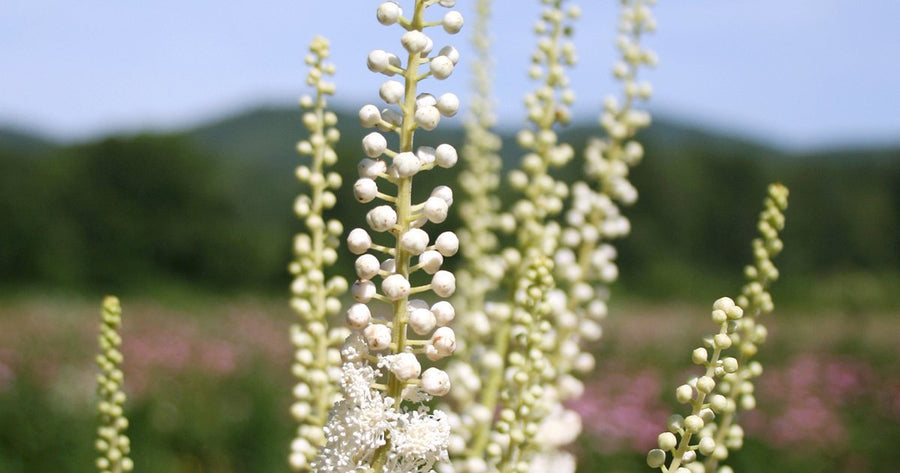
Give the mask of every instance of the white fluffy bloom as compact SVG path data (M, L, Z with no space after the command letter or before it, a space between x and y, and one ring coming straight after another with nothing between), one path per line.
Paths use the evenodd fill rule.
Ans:
M410 472L429 472L435 462L447 459L447 448L450 437L450 424L445 413L437 409L431 415L421 411L407 412L401 415L391 430L392 450L386 465L386 471L401 473Z

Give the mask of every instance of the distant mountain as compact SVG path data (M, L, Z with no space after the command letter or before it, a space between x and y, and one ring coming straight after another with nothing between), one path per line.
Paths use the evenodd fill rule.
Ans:
M22 129L0 126L0 150L18 154L28 154L44 152L58 145L50 139L36 133Z

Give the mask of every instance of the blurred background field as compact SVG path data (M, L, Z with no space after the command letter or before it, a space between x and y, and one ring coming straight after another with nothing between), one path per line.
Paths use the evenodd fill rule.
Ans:
M204 297L158 301L136 298L125 302L124 348L129 417L134 459L141 471L176 472L286 472L284 460L292 429L288 411L292 381L289 372L291 352L286 333L293 316L280 298L238 297ZM740 471L795 472L892 471L900 433L900 369L895 362L900 352L896 342L900 321L894 313L781 310L769 318L770 336L761 357L766 370L757 387L759 410L744 418L747 446L733 458ZM93 351L98 305L93 298L61 297L7 299L0 310L0 426L0 472L89 472L93 454L90 438L95 424L93 397ZM585 434L575 447L582 460L580 471L646 471L644 456L673 407L672 388L696 371L689 364L689 352L709 327L707 306L690 303L655 303L619 298L606 325L604 340L597 348L598 368L587 382L587 393L572 405L583 414Z
M100 297L110 291L123 297L128 413L136 463L142 472L286 472L285 456L292 429L288 409L292 384L287 326L295 319L286 305L291 238L299 227L291 211L293 197L302 190L291 175L298 159L291 149L300 131L299 112L292 109L258 109L177 133L124 135L77 143L62 143L7 130L0 135L0 421L0 473L89 471L92 460L94 350ZM688 353L711 328L707 315L711 300L737 291L766 182L779 179L792 189L784 251L776 262L784 274L773 290L777 308L770 321L771 337L760 354L767 370L757 386L759 410L745 417L746 448L734 457L738 471L796 472L891 471L900 437L900 368L897 364L900 334L900 148L843 150L800 154L659 119L643 136L648 155L633 176L642 198L629 210L634 233L619 244L620 282L613 289L613 305L586 395L573 405L584 414L586 434L577 446L582 471L645 471L644 456L672 408L672 389L693 372ZM344 173L352 176L360 130L349 113L342 113ZM590 123L578 123L566 132L579 148L590 132ZM346 187L335 213L349 216L359 209ZM425 140L459 140L461 130L452 128ZM506 133L505 164L514 163L518 151ZM349 254L343 254L343 273L351 273Z

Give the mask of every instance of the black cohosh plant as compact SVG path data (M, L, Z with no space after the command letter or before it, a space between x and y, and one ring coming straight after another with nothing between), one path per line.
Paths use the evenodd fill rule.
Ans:
M571 0L538 0L542 10L533 30L538 40L527 73L536 86L524 99L526 124L516 136L522 155L517 166L502 176L491 93L493 80L490 29L491 0L474 0L475 20L467 23L452 0L397 0L373 4L376 21L396 32L396 43L379 45L365 57L368 70L385 78L377 93L381 102L360 107L359 123L370 131L361 141L361 156L337 157L337 119L326 100L336 93L328 41L318 36L309 47L307 84L315 92L300 99L307 134L296 147L303 160L295 174L306 187L293 207L304 228L295 238L291 306L299 317L289 333L295 352L292 369L296 382L291 414L298 425L287 461L294 472L570 473L577 467L569 447L581 431L581 418L565 404L584 393L582 380L596 365L588 345L600 339L612 282L618 278L615 241L632 232L624 208L636 202L639 192L629 181L629 171L645 157L637 133L652 121L642 104L652 96L652 85L638 77L644 68L656 65L657 57L641 40L657 27L651 8L656 0L621 0L613 75L621 88L599 104L599 136L589 141L581 157L558 133L570 121L575 94L566 72L579 61L571 38L581 11ZM677 401L690 407L690 413L673 415L646 461L665 473L732 473L727 457L743 443L737 413L754 408L753 381L762 371L754 357L766 334L760 317L774 308L767 286L779 276L771 259L780 252L788 189L773 183L758 224L760 237L753 242L754 263L744 270L748 281L738 297L717 299L710 314L717 329L690 357L706 371L675 389ZM101 387L100 470L104 472L131 470L122 406L115 327L104 328ZM463 109L455 92L434 93L436 82L450 77L463 57L451 42L468 24L474 53L472 99L465 116L465 142L423 146L416 139ZM341 222L328 215L345 180L361 206L358 220ZM419 175L461 165L459 180L435 186L422 201L414 198ZM355 257L353 278L325 276L336 260L341 239ZM342 176L329 169L340 159L359 160L355 176ZM576 159L582 166L578 181L561 180L559 169ZM453 204L459 206L462 228L451 230L443 225ZM506 209L497 194L504 178L516 196ZM117 323L117 308L110 304L103 317ZM445 268L446 258L459 258L455 275Z

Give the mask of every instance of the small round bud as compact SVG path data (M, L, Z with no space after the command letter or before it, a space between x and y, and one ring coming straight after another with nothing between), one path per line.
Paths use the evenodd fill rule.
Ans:
M709 403L711 409L715 412L723 412L727 406L727 398L720 394L713 394L710 398Z
M452 205L453 201L453 192L451 188L445 185L441 185L434 188L431 193L430 196L442 198L446 202L448 206Z
M391 341L391 329L384 325L376 324L370 324L364 329L363 334L370 349L376 351L387 349L390 345Z
M446 372L434 367L430 367L422 374L421 381L421 386L422 390L429 394L436 396L442 396L448 393L450 389L450 382L449 377Z
M358 173L360 177L365 177L373 179L386 171L386 165L384 161L365 158L360 161L357 167Z
M732 346L732 341L729 335L721 333L715 335L713 339L715 347L722 350L727 349Z
M391 300L399 300L409 295L411 287L409 281L403 276L399 274L392 274L384 279L382 283L382 291L387 298Z
M426 35L420 31L416 30L405 32L401 39L401 43L406 50L411 54L420 53L427 47L428 39Z
M350 327L354 329L361 329L366 327L369 323L371 319L371 312L367 305L359 303L355 303L349 308L346 313L347 322Z
M676 437L673 433L669 432L664 432L658 435L658 444L660 448L665 451L670 451L674 449L677 445L677 441Z
M456 286L455 276L448 271L442 270L436 272L432 278L431 285L432 290L440 297L450 297L455 292Z
M385 72L390 64L390 54L383 50L378 49L370 52L367 58L367 67L373 72L381 73Z
M652 468L659 468L665 464L666 458L666 454L663 450L659 449L653 449L648 452L647 458L647 464Z
M436 327L436 318L433 312L424 308L419 308L410 312L408 324L417 335L425 335L431 332Z
M435 249L443 255L447 257L455 255L459 248L459 240L455 233L448 231L440 234L435 241Z
M347 241L348 249L354 254L359 255L366 252L371 247L372 241L370 235L363 228L355 228L348 234Z
M421 167L420 159L412 152L402 152L395 156L393 160L393 166L399 177L410 177L417 174Z
M363 254L357 258L355 265L355 269L359 278L362 279L371 279L377 275L380 268L380 263L375 255L367 254Z
M365 136L362 142L363 148L366 155L371 158L376 158L381 156L387 148L387 143L385 138L381 133L373 132Z
M708 353L706 349L701 347L695 349L692 353L692 363L699 365L705 365L708 361Z
M382 25L388 26L396 23L402 14L402 9L398 4L392 1L388 1L379 5L376 13L377 19Z
M433 106L424 106L416 109L414 116L416 124L425 130L430 131L435 129L440 121L441 115L438 109Z
M431 343L439 356L444 357L451 355L455 351L456 343L455 333L452 328L446 326L442 326L435 331L431 339Z
M355 198L362 203L368 203L375 199L378 191L377 184L372 178L361 178L356 181L353 188Z
M433 75L436 79L441 80L448 78L453 73L454 65L450 58L443 56L435 56L430 62L429 67Z
M381 232L386 231L393 227L397 222L397 215L395 210L389 205L383 205L371 209L367 214L366 218L367 222L374 231Z
M443 256L438 251L432 250L427 250L420 255L418 262L426 273L433 274L440 270L443 263Z
M405 91L404 85L398 81L390 80L383 83L379 91L380 96L387 104L396 104L403 98Z
M688 415L684 421L686 431L697 433L702 429L705 424L702 418L696 415Z
M440 144L435 150L435 161L438 166L445 168L453 167L458 162L458 155L456 149L452 146L448 144Z
M376 293L376 287L370 280L357 280L351 287L351 295L357 302L365 303L369 302Z
M400 244L403 249L414 255L419 255L423 253L428 245L429 239L429 235L423 230L414 227L403 234L400 239Z
M714 302L713 307L715 309L722 310L727 312L735 307L735 303L731 298L727 297L722 297Z
M451 11L446 13L441 22L444 29L447 33L452 34L456 34L462 29L464 21L462 16L459 12L455 11Z
M441 327L446 326L455 318L455 310L451 303L447 301L440 301L431 306L431 311L434 315L436 320L436 324Z
M460 106L459 97L452 93L446 93L441 95L436 104L437 108L442 115L446 117L451 117L457 114Z
M381 114L376 106L370 104L362 107L359 112L359 117L360 123L363 127L370 128L376 126L381 120Z
M448 57L452 62L455 66L457 64L460 58L460 53L455 47L451 46L445 46L439 51L438 55Z
M424 204L423 211L424 216L430 221L434 223L441 223L446 220L449 211L447 203L439 197L433 197L428 198ZM394 222L396 224L396 218Z
M711 392L715 387L715 382L712 377L706 376L701 376L697 381L696 385L699 392L707 394Z
M703 455L708 455L712 454L715 449L716 445L715 440L711 437L704 437L700 439L698 450Z
M693 397L693 389L690 385L684 384L676 388L676 400L681 404L685 404L691 401Z
M415 354L405 352L387 357L389 360L387 365L389 370L401 381L404 382L417 378L421 372L421 366Z

